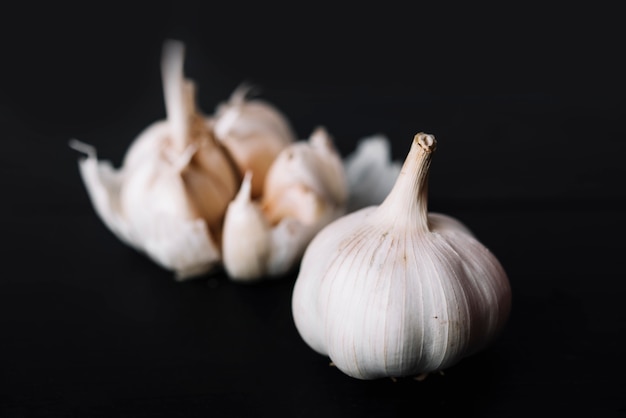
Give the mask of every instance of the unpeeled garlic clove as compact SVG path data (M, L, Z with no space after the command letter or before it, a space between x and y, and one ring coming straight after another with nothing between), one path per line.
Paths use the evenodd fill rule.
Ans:
M225 270L233 280L248 281L281 276L297 268L303 252L310 241L321 228L344 213L347 197L347 185L340 156L325 129L321 128L314 131L307 141L299 141L290 145L279 154L271 167L265 180L264 193L261 200L253 200L251 194L251 172L247 173L236 199L229 205L224 224L223 247L223 258Z
M263 279L281 277L296 267L300 260L303 249L310 240L315 231L310 225L306 225L292 218L286 218L276 225L270 224L259 204L251 199L251 174L249 171L245 176L240 190L236 198L231 202L226 214L224 225L223 250L223 262L225 270L231 279L240 282L253 282Z
M436 144L434 136L421 133L415 136L408 155L392 189L382 203L352 212L330 223L315 236L304 253L292 295L292 313L297 330L305 342L318 353L328 356L337 368L348 375L360 379L375 379L385 377L415 376L445 369L490 345L504 328L511 308L511 289L506 273L497 259L460 221L443 214L427 213L427 181L431 160Z
M228 101L219 105L215 115L210 119L217 139L228 149L236 164L242 177L248 172L252 172L251 185L251 193L254 200L262 195L266 174L278 154L287 146L296 141L296 136L288 120L283 113L266 101L259 99L249 99L250 86L243 85L235 90Z
M124 242L145 253L163 267L174 271L178 279L190 278L209 271L221 263L220 244L221 227L226 207L235 195L239 184L239 177L229 156L213 136L204 117L195 108L194 85L183 77L183 63L184 47L180 42L170 41L163 46L162 70L167 116L167 120L156 122L143 131L130 146L120 168L116 170L107 161L98 161L95 148L74 140L69 145L87 153L79 162L81 175L96 211L108 227Z
M327 130L323 127L318 127L312 133L307 141L300 141L285 149L277 157L267 175L261 203L271 223L275 223L286 217L291 217L306 223L313 223L323 217L324 212L331 208L341 208L345 212L348 196L348 186L342 161Z

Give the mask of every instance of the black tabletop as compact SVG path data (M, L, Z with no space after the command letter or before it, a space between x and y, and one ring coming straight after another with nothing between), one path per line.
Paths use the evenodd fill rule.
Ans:
M364 9L345 12L334 8L282 6L280 15L256 6L221 6L163 2L143 9L114 5L93 9L76 4L47 5L36 12L13 9L4 17L14 21L3 29L3 57L0 73L0 187L4 194L1 223L3 272L0 279L0 417L74 416L79 417L185 417L192 416L379 417L435 414L482 417L575 416L617 417L626 415L626 318L623 262L626 204L624 188L626 140L623 69L617 12L598 9L538 9L487 11L454 9L435 13L428 10ZM439 139L429 182L429 209L461 219L498 258L509 276L513 297L512 313L502 335L492 346L421 382L410 378L363 381L346 376L303 342L292 321L291 296L297 273L259 283L237 284L221 273L183 282L119 240L98 219L79 176L76 152L67 145L73 137L96 146L101 157L119 165L130 142L148 125L165 117L159 66L162 43L171 37L186 42L186 74L198 84L198 106L208 114L243 81L258 86L258 95L283 110L302 139L318 125L326 126L344 157L365 137L381 133L390 139L394 158L403 161L415 132L430 132Z

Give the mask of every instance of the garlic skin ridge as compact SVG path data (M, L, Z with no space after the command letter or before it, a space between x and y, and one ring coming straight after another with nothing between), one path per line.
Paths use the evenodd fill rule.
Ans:
M426 198L428 170L436 142L433 136L421 133L416 135L398 178L386 199L379 206L370 206L348 214L330 223L317 234L305 251L292 295L292 314L297 330L307 345L319 353L328 357L345 374L360 379L413 376L445 369L492 343L504 327L511 309L511 288L505 271L494 255L478 241L460 221L446 215L427 212Z
M294 139L286 118L276 109L264 102L247 100L243 89L237 90L229 102L221 105L216 115L208 117L200 113L195 104L195 87L192 81L185 79L183 72L184 44L172 40L165 42L161 64L167 119L151 124L131 143L119 169L114 168L108 160L100 161L94 147L77 140L70 141L70 146L87 155L79 160L80 174L96 213L110 230L124 243L145 254L163 268L174 271L176 280L191 279L220 268L222 264L221 246L223 221L227 207L237 193L242 180L241 169L244 160L235 160L227 145L254 141L259 147L272 152L265 152L264 158L270 158ZM263 163L259 173L256 165L251 163L245 168L254 172L256 177L263 177Z

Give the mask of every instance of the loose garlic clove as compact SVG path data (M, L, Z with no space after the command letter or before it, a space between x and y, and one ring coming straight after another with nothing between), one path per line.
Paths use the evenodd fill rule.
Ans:
M294 322L303 340L318 353L325 355L345 374L360 379L409 376L443 370L492 343L504 327L511 308L511 288L506 274L496 257L476 239L460 221L442 214L428 214L427 209L427 182L429 167L436 142L433 136L420 133L416 135L398 178L389 194L379 206L370 206L344 216L329 224L316 235L305 251L293 291L292 308Z
M263 191L266 174L277 155L287 146L296 141L296 136L288 120L280 111L270 104L262 100L248 98L249 86L241 86L233 92L229 101L218 106L216 113L212 120L213 129L217 138L230 152L242 176L249 170L252 174L252 187L251 192L254 199L260 197Z
M251 172L247 173L236 199L229 205L224 223L223 250L224 267L230 278L237 281L249 281L282 276L298 267L302 255L307 245L321 228L344 213L347 196L347 185L340 157L325 129L316 129L307 141L301 141L291 144L280 153L271 167L265 180L264 193L261 200L253 200L251 192Z
M286 218L277 225L271 225L257 202L251 199L251 172L247 172L240 190L236 198L231 202L226 214L224 225L223 250L223 264L228 275L232 280L240 282L252 282L267 278L273 278L282 276L295 268L300 260L303 250L312 237L315 231L309 226L301 223L292 218Z
M259 206L251 200L252 172L246 172L241 187L235 199L230 203L224 220L223 253L223 263L228 276L240 281L247 281L256 279L265 275L267 261L271 255L271 228Z
M129 148L120 169L116 171L108 161L99 162L94 148L73 140L70 145L88 154L79 163L81 175L96 211L108 227L124 242L145 253L160 265L175 272L178 280L197 276L213 269L221 262L220 246L222 221L228 204L237 192L239 178L228 155L211 133L205 119L196 109L193 84L183 78L183 44L171 41L164 45L162 69L167 120L156 122L141 133Z

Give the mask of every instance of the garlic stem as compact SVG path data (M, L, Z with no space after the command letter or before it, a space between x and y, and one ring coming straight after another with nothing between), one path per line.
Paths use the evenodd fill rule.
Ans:
M425 232L429 230L428 223L428 209L427 205L428 183L428 175L433 152L437 146L434 136L423 133L417 133L414 138L411 147L395 184L389 194L381 204L378 209L382 219L387 219L393 223L410 222L412 228ZM398 215L397 210L402 210L404 214Z
M178 41L167 41L164 46L164 52L162 58L162 78L166 111L166 118L170 126L170 131L174 146L179 152L183 152L188 145L189 117L193 113L193 108L190 108L189 92L190 86L186 86L183 72L184 54L184 45Z

